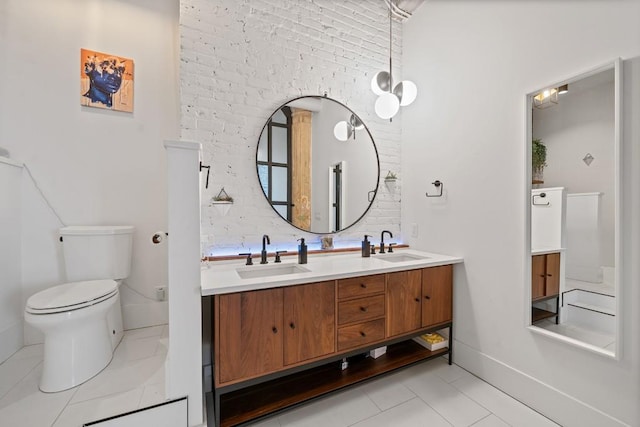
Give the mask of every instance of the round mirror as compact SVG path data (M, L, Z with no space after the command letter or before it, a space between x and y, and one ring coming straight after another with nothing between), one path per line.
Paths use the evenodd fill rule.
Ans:
M259 139L256 156L257 173L264 195L275 211L290 224L304 231L321 234L337 232L354 225L369 209L377 191L379 180L379 160L377 150L369 131L358 116L344 105L330 98L317 96L306 96L291 100L277 109L266 122Z

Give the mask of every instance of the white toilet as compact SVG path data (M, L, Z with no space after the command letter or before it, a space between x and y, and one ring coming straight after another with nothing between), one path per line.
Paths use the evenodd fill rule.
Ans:
M118 288L121 280L129 276L131 264L133 226L72 226L60 228L60 233L68 283L58 285L32 295L27 302L24 315L26 323L41 331L44 335L44 360L40 389L44 392L55 392L65 390L81 384L96 375L109 364L115 349L123 335L122 315Z

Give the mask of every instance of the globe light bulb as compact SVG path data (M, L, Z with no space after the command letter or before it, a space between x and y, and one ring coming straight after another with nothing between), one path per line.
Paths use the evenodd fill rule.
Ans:
M393 117L399 111L400 103L398 97L393 94L394 93L386 92L379 96L375 103L375 111L378 116L383 119L388 119Z
M381 95L385 92L389 92L390 88L390 77L388 71L380 71L374 75L371 81L371 88L373 92L377 95Z
M399 98L400 102L400 106L405 106L409 105L414 102L417 96L417 86L412 81L406 80L399 83L394 89L394 94Z
M347 141L351 137L353 133L353 129L351 125L345 121L340 121L335 125L334 130L334 137L340 141Z

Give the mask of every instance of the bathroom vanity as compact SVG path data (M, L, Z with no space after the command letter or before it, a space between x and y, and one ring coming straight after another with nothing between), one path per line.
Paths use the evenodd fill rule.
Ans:
M395 370L446 354L452 359L451 346L431 351L411 339L416 336L446 328L452 342L453 315L452 310L453 264L463 262L460 258L403 249L394 253L362 258L359 253L310 256L308 264L301 265L292 260L276 264L245 266L238 263L217 263L202 272L202 294L206 304L211 304L212 319L213 401L216 426L230 426L245 423ZM386 353L377 358L367 357L370 350L387 346Z
M559 324L560 308L560 288L561 266L561 249L547 249L545 250L532 250L531 275L532 324L547 318L555 317L556 324ZM533 305L534 304L552 300L555 304L555 311L549 310L543 307Z

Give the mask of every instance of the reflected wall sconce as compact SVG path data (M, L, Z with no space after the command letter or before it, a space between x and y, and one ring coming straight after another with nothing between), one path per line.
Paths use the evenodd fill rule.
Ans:
M400 106L406 106L411 104L417 97L417 86L412 82L408 80L402 81L393 87L392 66L392 10L397 8L391 0L387 3L389 7L389 71L381 71L375 74L371 82L371 89L378 97L375 103L375 111L378 116L383 119L390 119L398 113Z
M354 141L356 137L356 130L360 130L364 128L364 124L355 114L351 114L349 121L341 121L336 124L334 128L334 137L340 141L347 141L353 136Z
M544 109L552 106L558 103L558 88L552 88L550 89L546 89L533 97L533 104L534 108L540 109Z
M568 93L568 84L564 84L556 88L546 89L533 97L533 107L539 109L544 109L552 106L558 104L558 95Z

